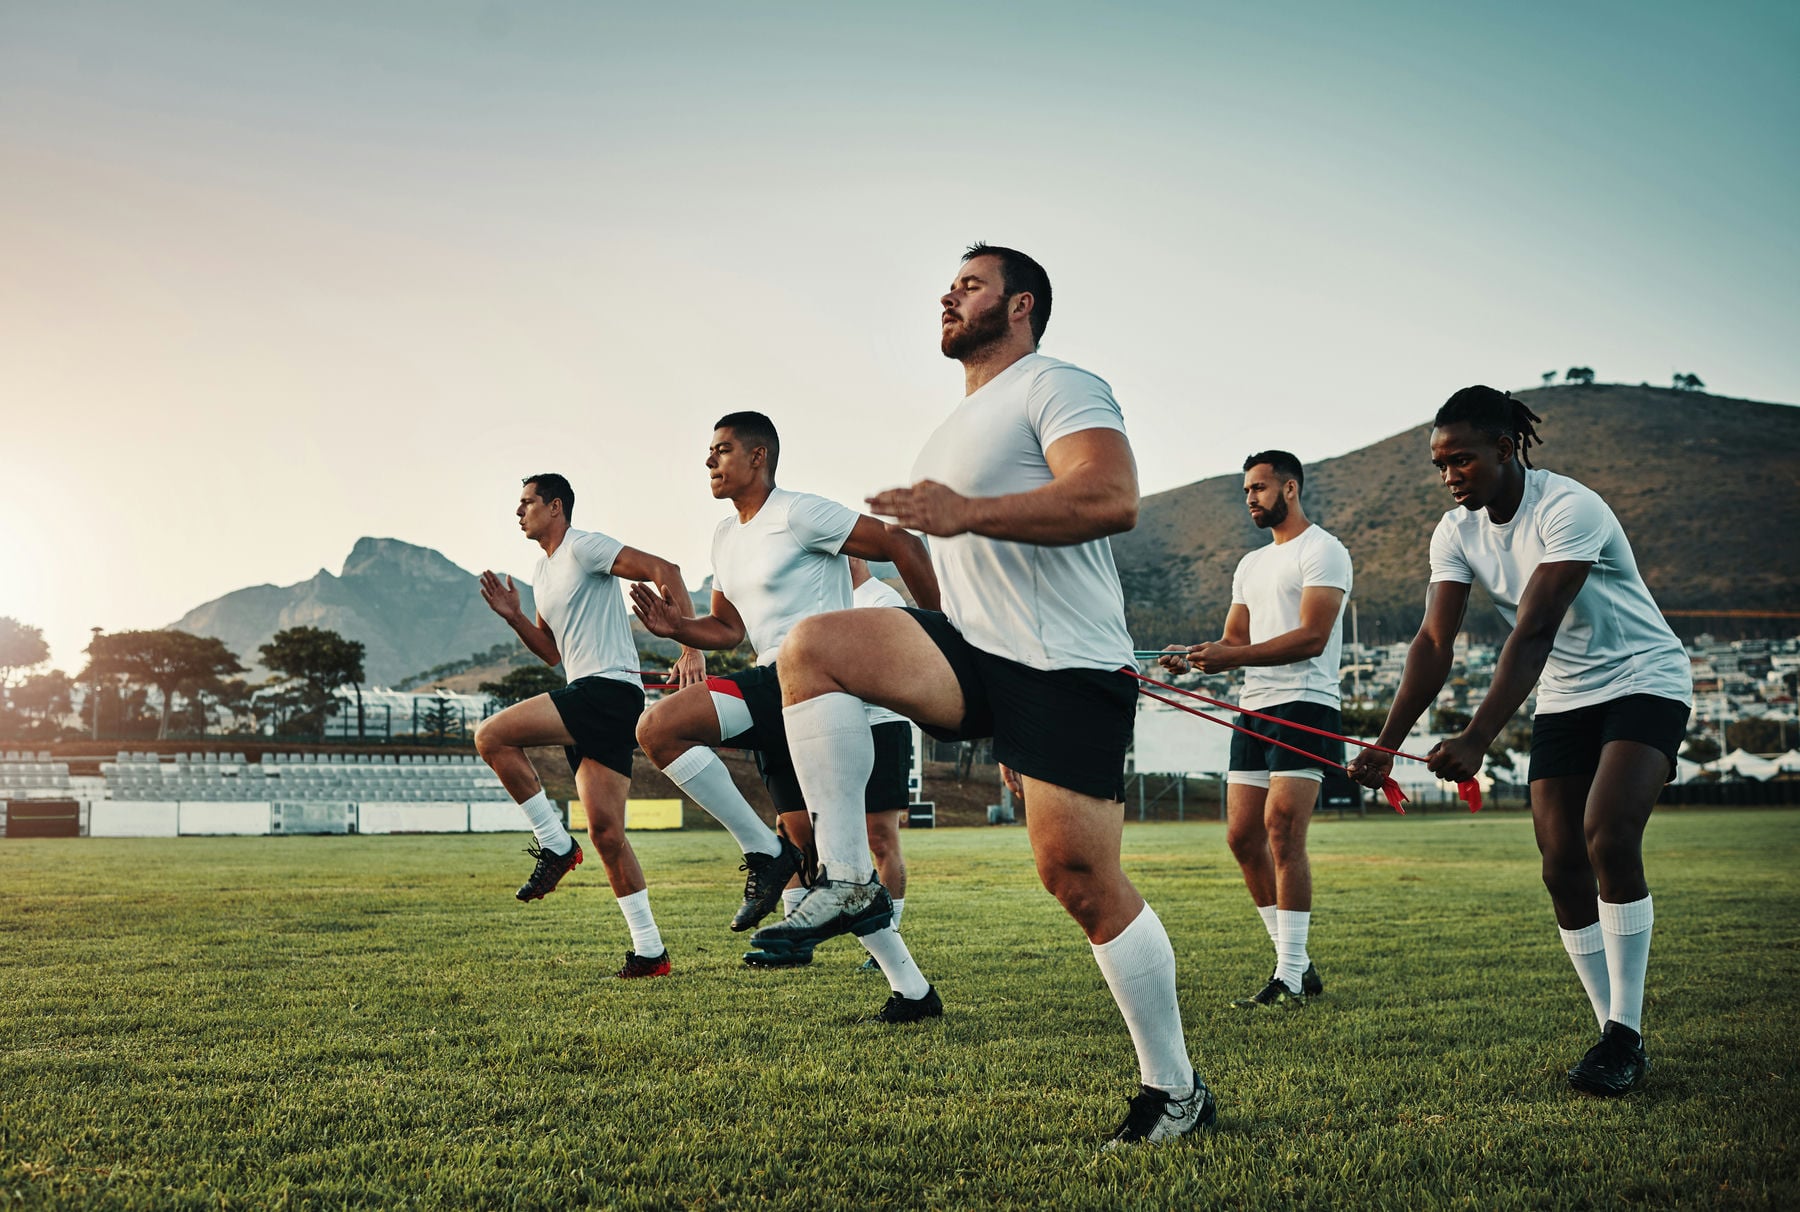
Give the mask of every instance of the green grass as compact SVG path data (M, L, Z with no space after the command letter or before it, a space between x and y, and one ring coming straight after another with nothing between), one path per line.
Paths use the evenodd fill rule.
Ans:
M1373 818L1316 824L1314 948L1328 993L1302 1012L1243 1014L1225 1003L1266 979L1272 953L1215 824L1131 826L1127 865L1174 938L1191 1052L1222 1102L1217 1133L1119 1157L1096 1155L1135 1087L1131 1045L1079 932L1035 882L1022 829L909 834L913 878L904 931L949 1008L944 1020L898 1029L853 1021L886 997L848 940L825 945L812 968L783 974L742 969L743 938L725 931L740 879L722 833L636 836L677 975L647 983L605 980L627 946L620 917L593 861L548 901L521 907L510 894L529 866L511 839L479 837L0 841L0 1207L844 1208L1793 1207L1800 1204L1796 949L1800 944L1800 813L1666 813L1653 820L1647 854L1659 913L1645 1026L1655 1066L1646 1090L1616 1103L1575 1096L1560 1077L1595 1034L1585 999L1559 946L1523 816Z

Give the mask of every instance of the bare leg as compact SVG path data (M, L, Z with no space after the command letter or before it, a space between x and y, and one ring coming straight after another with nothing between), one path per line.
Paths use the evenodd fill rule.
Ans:
M1604 746L1597 773L1586 797L1583 821L1585 848L1602 900L1615 904L1637 901L1649 895L1642 862L1642 838L1650 816L1668 776L1668 760L1660 750L1638 742L1620 740Z
M1265 820L1268 791L1260 786L1240 783L1227 783L1227 843L1243 874L1245 882L1255 904L1260 907L1276 904L1277 878Z
M624 829L625 807L631 781L624 775L591 759L584 759L576 775L577 787L588 818L588 835L605 868L614 895L621 898L644 890L648 885Z
M1308 829L1321 783L1308 779L1274 776L1265 809L1265 824L1276 877L1278 909L1310 911L1312 903L1312 881L1306 843Z
M1097 799L1029 777L1023 777L1027 809L1027 830L1041 882L1080 925L1092 943L1103 944L1118 936L1142 911L1145 903L1120 866L1123 808L1119 802Z
M1533 780L1530 785L1534 830L1542 859L1542 878L1551 898L1558 923L1565 930L1581 930L1598 921L1596 886L1584 830L1586 807L1592 780L1585 775Z
M907 871L901 845L900 821L905 810L866 813L866 825L870 848L873 855L878 877L894 898L902 898L906 895Z
M706 683L698 683L666 696L646 709L638 722L637 739L646 756L660 769L665 769L694 746L717 747L721 742L717 711Z
M480 722L476 728L474 741L478 754L492 768L516 803L522 803L542 791L542 785L525 751L527 746L550 745L569 745L574 743L554 704L546 693L520 702Z

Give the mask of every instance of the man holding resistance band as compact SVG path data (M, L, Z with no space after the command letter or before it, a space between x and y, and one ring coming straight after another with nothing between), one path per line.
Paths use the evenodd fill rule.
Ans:
M1238 705L1276 719L1238 716L1241 727L1342 765L1343 742L1283 727L1280 720L1341 733L1340 686L1341 623L1352 585L1352 562L1342 543L1307 518L1302 501L1304 471L1295 455L1272 449L1249 456L1244 463L1244 496L1252 522L1272 534L1272 543L1244 555L1233 576L1232 599L1221 640L1173 650L1159 662L1172 673L1246 671ZM1305 839L1326 766L1286 748L1234 731L1227 780L1227 840L1276 951L1276 969L1260 992L1233 1001L1239 1008L1298 1007L1324 991L1321 979L1307 952L1313 886Z
M1393 749L1433 700L1447 677L1472 582L1482 584L1511 628L1488 691L1467 728L1433 747L1427 765L1448 782L1473 778L1495 738L1536 685L1537 697L1530 757L1530 797L1543 874L1564 943L1601 1026L1601 1038L1567 1074L1574 1088L1597 1095L1624 1095L1641 1081L1649 1066L1639 1029L1653 916L1641 855L1642 834L1661 788L1672 775L1693 701L1687 655L1650 597L1618 519L1597 494L1572 479L1529 466L1527 448L1538 441L1535 414L1508 394L1477 385L1455 393L1437 413L1430 438L1431 459L1458 507L1445 514L1433 535L1425 620L1409 649L1398 693L1377 743ZM1367 749L1349 764L1353 778L1373 788L1386 777L1392 758Z

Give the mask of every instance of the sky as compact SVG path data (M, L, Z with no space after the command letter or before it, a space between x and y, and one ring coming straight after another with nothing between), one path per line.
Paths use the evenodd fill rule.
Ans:
M962 395L960 369L937 352L938 300L972 240L1022 247L1049 269L1056 300L1043 351L1101 374L1122 403L1146 494L1237 469L1246 452L1278 445L1316 462L1422 422L1461 385L1536 386L1543 372L1589 365L1602 381L1665 383L1687 371L1729 397L1800 402L1800 7L1731 3L999 4L211 3L0 0L0 613L44 629L57 666L78 673L91 629L155 628L230 590L336 572L359 535L391 536L438 549L466 568L528 572L536 553L512 518L520 476L555 470L576 485L575 523L676 560L698 584L718 517L701 462L718 415L759 408L782 428L781 484L849 502L905 481L922 440Z

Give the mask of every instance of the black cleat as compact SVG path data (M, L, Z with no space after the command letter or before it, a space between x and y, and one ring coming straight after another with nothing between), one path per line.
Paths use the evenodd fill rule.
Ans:
M805 897L781 922L761 928L752 938L753 944L765 951L785 951L812 945L844 933L866 936L890 924L893 918L892 900L886 888L872 877L866 884L820 877Z
M757 926L779 904L782 892L795 874L800 871L805 858L799 850L782 837L779 852L773 856L756 853L745 854L740 870L747 871L743 902L730 923L731 930L741 932Z
M1214 1094L1195 1074L1193 1094L1184 1099L1177 1099L1166 1092L1149 1086L1142 1086L1139 1094L1130 1099L1128 1115L1115 1134L1103 1147L1103 1151L1113 1151L1141 1144L1149 1144L1171 1139L1198 1129L1213 1126L1216 1121L1216 1102Z
M874 1016L876 1020L890 1024L900 1024L920 1021L926 1018L943 1016L943 1004L933 985L928 987L926 994L916 999L909 999L897 992L892 993L884 1007Z
M1324 989L1322 981L1315 964L1309 961L1308 966L1302 976L1301 991L1308 998L1316 997L1322 995Z
M1650 1067L1640 1033L1610 1019L1605 1025L1601 1038L1568 1073L1568 1080L1575 1089L1601 1097L1623 1096L1640 1084Z
M1306 1004L1306 994L1292 990L1277 978L1272 976L1266 986L1256 994L1232 1000L1232 1005L1241 1008L1260 1008L1279 1007L1285 1009L1303 1008Z
M784 950L752 950L745 953L742 958L745 965L756 968L772 969L804 966L811 963L813 958L813 948L811 944Z
M632 951L628 951L624 965L616 974L617 979L636 979L665 976L669 975L671 970L669 955L665 946L663 953L653 957L643 957Z
M516 893L517 899L524 902L540 899L556 889L561 879L568 871L582 863L584 856L579 843L571 839L571 850L559 856L534 842L523 852L536 859L536 865L531 875Z

